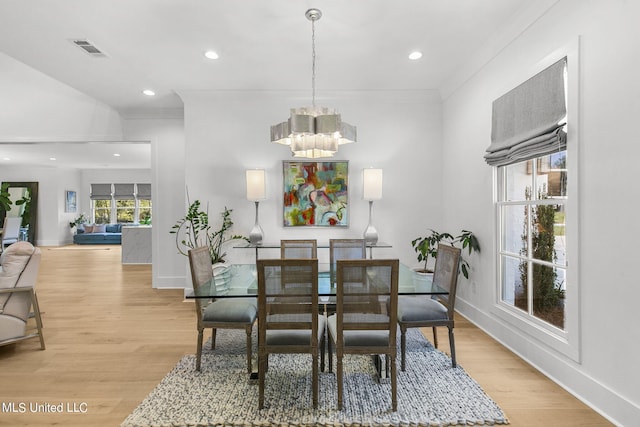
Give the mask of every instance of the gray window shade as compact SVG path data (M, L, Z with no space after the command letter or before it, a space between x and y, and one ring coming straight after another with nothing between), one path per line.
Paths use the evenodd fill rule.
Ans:
M559 61L531 78L493 102L491 145L486 149L485 160L489 165L502 166L530 159L566 149L566 134L563 128L566 115L564 80L565 58Z
M151 198L151 184L139 184L141 183L137 184L137 198L140 200L150 200Z
M134 184L114 184L115 190L114 195L114 199L119 200L135 200L134 188Z
M112 195L111 191L111 184L91 184L91 193L90 198L93 200L110 200Z

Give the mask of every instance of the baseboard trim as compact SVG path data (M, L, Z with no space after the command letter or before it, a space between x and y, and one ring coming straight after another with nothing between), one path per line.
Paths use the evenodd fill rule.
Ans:
M486 333L494 339L551 380L614 424L620 426L633 425L640 417L640 407L601 382L579 369L581 365L564 358L502 321L498 318L486 313L468 302L459 298L456 301L456 312ZM529 355L524 354L520 348L528 348ZM535 351L531 351L531 347L535 347Z

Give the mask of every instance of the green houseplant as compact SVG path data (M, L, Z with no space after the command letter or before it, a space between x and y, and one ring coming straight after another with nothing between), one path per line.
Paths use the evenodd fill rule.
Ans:
M463 229L459 235L455 236L446 232L440 233L430 228L430 233L424 237L418 237L411 242L412 246L417 254L417 261L424 263L422 268L415 271L422 273L433 273L433 270L428 267L430 257L436 260L438 244L442 242L448 243L453 246L460 247L463 252L467 249L469 256L474 252L480 253L480 246L477 237L470 231ZM460 269L465 278L469 279L469 263L463 256L460 262Z
M180 254L186 256L188 255L188 250L201 246L208 246L212 264L224 262L226 254L223 250L223 245L227 242L238 239L249 240L245 237L240 235L229 235L230 230L233 226L233 222L231 218L232 210L225 207L221 214L222 220L219 228L214 229L209 221L208 208L206 212L202 210L200 200L196 200L189 205L186 215L175 223L172 227L170 233L175 235L177 249Z

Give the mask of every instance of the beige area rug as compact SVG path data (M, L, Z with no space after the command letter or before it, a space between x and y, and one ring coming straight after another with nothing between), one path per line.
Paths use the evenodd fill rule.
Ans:
M389 379L378 380L370 356L349 356L345 358L345 390L343 411L337 411L337 388L335 375L327 372L320 373L319 408L314 410L311 402L310 355L271 355L265 390L265 409L258 410L258 381L248 379L244 349L245 337L243 331L219 330L216 351L203 351L202 372L195 372L195 355L184 356L175 367L131 414L122 423L122 427L161 426L232 426L237 427L264 426L300 426L345 427L404 426L408 427L509 424L501 409L461 367L451 368L451 358L433 347L418 330L412 329L407 334L407 368L405 372L398 371L398 412L391 412Z

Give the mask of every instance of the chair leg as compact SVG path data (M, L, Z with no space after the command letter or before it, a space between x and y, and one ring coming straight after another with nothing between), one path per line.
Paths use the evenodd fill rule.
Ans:
M319 352L320 350L320 368L321 372L325 372L325 348L326 334L323 334L319 346L320 344Z
M397 410L397 379L396 362L395 357L396 359L395 353L391 353L387 355L387 359L390 359L391 379L391 392L392 408L395 413Z
M216 342L216 332L217 332L216 328L212 328L211 348L213 350L215 350Z
M449 339L450 347L452 362L452 366L454 369L457 365L456 361L455 348L455 344L453 327L451 325L449 328Z
M319 385L318 376L318 355L316 350L312 356L313 361L312 372L312 394L313 408L317 410L318 404Z
M401 326L401 369L404 373L406 366L405 362L406 352L406 332L407 328Z
M264 409L264 395L265 379L267 366L268 354L262 352L264 351L259 351L258 359L259 381L259 409Z
M41 346L41 350L45 350L45 344L43 335L42 331L43 325L42 319L36 294L32 289L31 291L32 303L38 334Z
M433 332L434 342L434 347L437 348L438 348L437 328L435 327L432 328Z
M247 369L249 374L251 374L252 370L252 336L251 338L252 330L252 325L248 325L246 329L246 345L247 365Z
M343 410L343 377L342 354L342 350L337 348L336 351L336 356L337 360L336 367L337 390L338 402L338 410Z
M201 359L202 349L203 335L204 329L199 327L198 332L197 346L196 357L196 371L200 371L201 369Z

